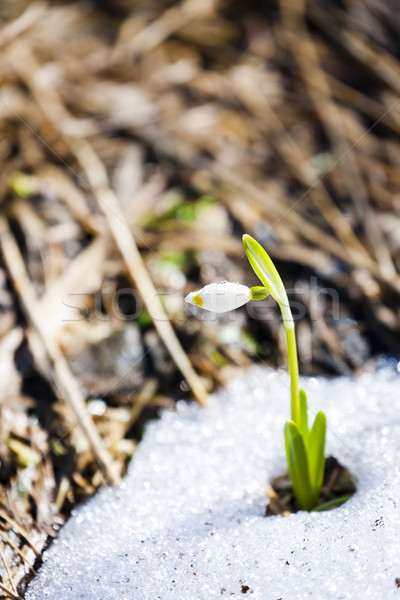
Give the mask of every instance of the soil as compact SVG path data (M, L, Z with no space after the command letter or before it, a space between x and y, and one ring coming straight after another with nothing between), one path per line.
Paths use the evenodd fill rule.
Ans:
M330 456L326 460L323 486L319 505L314 510L316 511L331 510L341 505L345 502L353 495L356 490L355 484L351 474L348 469L341 464L336 458ZM296 503L290 482L289 475L286 473L273 479L268 489L267 494L269 499L269 503L266 510L266 516L273 516L278 515L287 516L300 510Z

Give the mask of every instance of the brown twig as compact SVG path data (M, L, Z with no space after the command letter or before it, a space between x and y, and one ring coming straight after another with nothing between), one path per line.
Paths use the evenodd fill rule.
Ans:
M381 231L370 206L367 192L353 148L347 139L345 126L339 109L334 100L330 82L321 66L318 49L307 29L305 21L305 3L301 0L281 0L282 13L285 23L285 34L294 58L298 65L302 77L306 85L315 108L321 119L332 145L336 150L338 156L346 156L346 160L337 160L337 166L343 174L344 181L349 193L353 200L358 217L364 224L367 237L383 274L389 279L397 274L389 251L384 242ZM333 218L330 222L336 222L339 211L330 209ZM357 242L357 248L366 251L353 233L352 239Z
M4 584L0 583L0 589L9 597L13 599L14 600L23 600L22 597L15 593L6 586Z
M77 422L84 432L107 481L112 484L117 484L119 479L112 460L108 452L105 448L85 404L82 394L65 358L61 353L57 344L48 329L45 318L41 311L37 300L35 291L29 279L21 253L4 217L0 217L0 242L4 261L7 267L27 320L36 332L50 361L53 381L59 394L72 409L77 418Z
M10 584L14 593L17 595L17 591L11 575L11 573L8 564L6 560L3 552L1 548L0 549L0 556L3 563L9 579Z
M21 550L10 538L5 532L0 529L0 535L7 544L19 555L23 562L28 564L29 569L31 570L33 574L37 574L33 566L29 563Z
M28 29L37 22L37 21L44 13L47 7L47 2L38 1L30 4L22 14L16 19L4 27L0 32L0 48L10 42Z
M131 231L127 225L119 205L118 199L109 184L107 172L98 155L88 141L63 131L62 124L68 121L69 116L60 98L54 88L50 86L46 78L40 75L40 68L26 48L19 45L14 50L13 63L17 71L27 83L42 110L45 117L58 132L63 136L84 172L99 208L106 218L110 230L116 244L125 262L130 278L140 293L147 309L160 336L180 371L187 381L196 399L204 406L207 400L207 393L199 377L193 368L174 331L157 293ZM34 78L31 73L36 73Z
M373 71L377 77L383 81L398 94L400 93L400 67L394 56L391 56L378 47L370 40L367 41L364 37L354 30L350 32L335 19L330 16L315 3L311 3L309 13L311 20L318 25L325 34L335 40L335 43L339 44L354 58L369 69ZM335 14L339 15L342 13L338 10Z
M20 525L16 521L10 517L2 510L0 510L0 517L10 525L16 531L22 536L38 558L41 554L35 547L32 541L30 540L28 532Z

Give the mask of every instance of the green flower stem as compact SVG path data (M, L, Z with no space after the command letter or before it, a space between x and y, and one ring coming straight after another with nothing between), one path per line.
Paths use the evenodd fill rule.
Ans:
M288 365L290 377L291 397L291 420L300 426L299 388L298 390L299 377L299 373L296 342L295 329L296 328L292 327L290 329L286 329L288 356Z
M279 305L287 338L288 368L290 376L291 402L291 420L286 422L284 432L288 469L293 491L298 505L303 510L311 510L317 506L320 496L323 480L325 461L326 418L322 412L318 412L311 430L308 428L307 399L305 392L298 389L299 375L296 340L294 322L285 288L277 270L264 248L250 236L246 234L242 237L246 254L251 266L263 285L251 288L249 296L253 299L261 299L269 293Z

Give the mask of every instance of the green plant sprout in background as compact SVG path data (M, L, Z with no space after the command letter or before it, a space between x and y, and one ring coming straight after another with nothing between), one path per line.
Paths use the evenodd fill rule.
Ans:
M285 288L277 270L264 248L249 235L243 235L243 243L247 257L262 285L250 288L242 284L227 282L214 283L206 286L199 291L191 293L184 299L188 302L214 312L225 312L240 307L250 300L262 300L270 294L279 305L286 333L291 397L291 420L285 423L284 432L288 470L295 498L300 509L310 511L318 506L324 477L325 458L326 419L323 411L317 414L311 430L308 426L308 413L306 392L298 388L299 375L294 322Z

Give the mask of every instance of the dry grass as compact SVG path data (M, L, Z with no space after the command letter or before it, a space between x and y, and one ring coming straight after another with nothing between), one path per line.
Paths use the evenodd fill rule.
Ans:
M219 321L188 319L183 310L184 293L219 278L255 283L243 257L240 234L246 231L258 237L276 262L302 317L297 326L301 371L308 374L344 374L360 370L377 353L399 356L400 238L400 74L399 21L394 0L345 0L340 6L326 0L282 0L277 3L220 1L133 1L72 3L11 0L0 3L0 200L1 204L0 321L0 496L0 570L5 597L22 595L45 547L74 505L106 482L115 484L124 472L147 419L161 407L172 407L178 397L194 397L205 403L206 392L256 361L281 366L283 342L275 306L265 300L262 320L244 311Z

